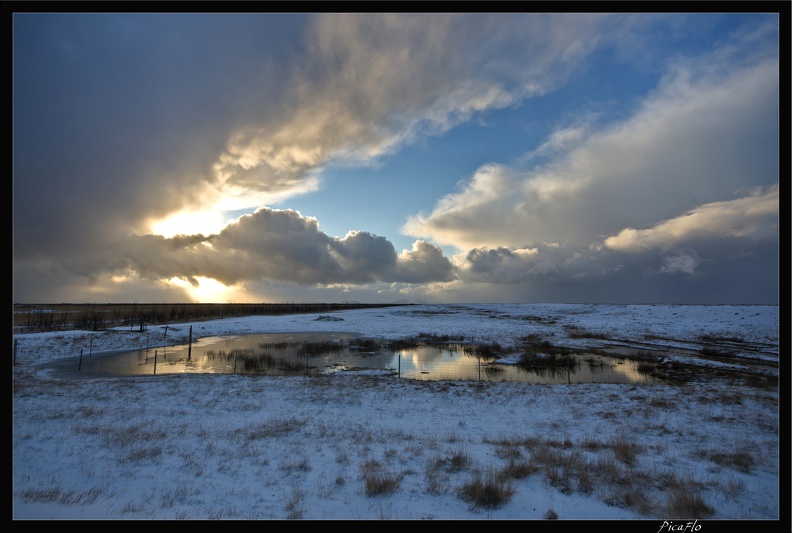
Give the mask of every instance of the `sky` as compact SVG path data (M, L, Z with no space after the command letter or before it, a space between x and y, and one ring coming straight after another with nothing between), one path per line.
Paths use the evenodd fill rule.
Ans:
M716 376L727 368L779 379L778 306L608 305L570 304L443 304L348 310L324 314L237 317L180 324L150 324L145 332L122 327L98 331L27 332L16 329L11 410L11 511L6 517L19 523L30 520L532 520L541 528L553 513L560 520L612 521L614 527L671 533L665 521L680 525L697 518L702 531L722 521L750 520L752 528L789 529L789 507L778 499L789 487L788 431L779 431L779 388L748 386ZM385 371L350 370L323 377L185 373L116 378L89 378L74 368L59 373L39 364L101 357L103 352L189 343L188 326L195 332L193 354L199 352L203 338L269 332L347 332L381 340L414 337L418 332L464 337L473 342L497 342L511 355L525 335L535 334L557 346L579 347L618 343L639 351L659 351L670 364L685 362L697 365L708 378L681 384L586 383L569 385L504 382L422 381L396 377ZM510 479L513 495L497 508L475 507L458 495L458 489L488 472L518 472L517 464L530 474ZM399 481L392 494L366 495L364 472ZM707 347L733 352L730 359L701 356L701 337L741 341ZM674 512L674 500L700 499L713 514ZM606 339L569 337L569 331L601 333Z
M778 304L780 128L780 13L368 13L48 13L12 12L13 106L13 302L25 303L70 302L411 302L532 302Z

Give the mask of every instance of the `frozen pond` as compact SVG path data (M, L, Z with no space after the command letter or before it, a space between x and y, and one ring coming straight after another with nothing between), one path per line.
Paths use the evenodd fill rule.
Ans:
M42 365L73 377L112 377L158 375L184 373L208 373L291 376L296 375L324 375L342 372L375 373L416 380L474 381L502 381L551 384L558 383L660 383L657 379L643 371L636 361L596 354L590 354L574 357L572 365L546 367L527 367L505 363L491 356L484 356L472 345L450 342L439 345L398 346L384 342L380 344L348 332L323 333L273 333L226 337L207 337L195 340L190 344L99 354L84 354L80 357L60 360Z

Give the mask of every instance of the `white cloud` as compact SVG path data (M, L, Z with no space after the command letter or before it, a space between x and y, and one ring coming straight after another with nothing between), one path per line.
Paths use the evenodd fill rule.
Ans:
M724 201L724 193L760 185L768 186L778 181L777 157L778 63L775 57L759 63L696 71L688 65L679 66L629 119L595 129L588 123L567 127L551 135L540 148L528 153L527 162L540 155L557 154L555 158L527 170L489 164L479 169L459 190L440 199L431 213L413 215L403 227L405 234L432 240L464 250L474 247L519 247L536 243L555 241L581 247L628 227L649 226L705 203ZM707 64L705 57L696 64Z
M443 256L442 250L434 244L419 240L414 242L411 250L403 250L398 256L395 272L391 278L404 283L423 283L433 281L449 281L455 277L450 260Z
M694 274L696 267L700 264L700 259L694 250L688 249L681 249L677 254L663 258L663 264L658 272L663 273L671 274L679 272L687 274Z
M362 15L330 13L307 17L264 17L247 28L269 30L236 36L237 25L206 19L216 42L181 25L143 24L120 43L108 42L96 65L126 65L114 78L90 69L48 68L46 48L38 39L21 40L40 79L15 101L15 146L14 285L42 287L31 274L65 273L63 284L80 285L80 294L118 294L108 287L122 282L146 295L140 280L161 284L176 277L196 288L203 278L261 288L257 294L285 294L268 285L345 291L391 283L399 290L445 298L449 293L512 300L570 280L641 279L638 273L683 274L705 270L713 257L750 257L755 248L777 240L779 62L775 52L754 47L761 33L739 35L706 57L687 59L675 55L661 84L625 119L605 124L606 114L587 114L574 103L575 122L561 117L558 128L515 165L486 163L430 211L410 217L404 230L416 238L411 249L397 253L389 239L359 230L337 239L319 230L319 220L269 207L322 188L323 170L330 165L370 165L425 136L442 134L460 124L549 93L606 43L623 50L645 36L633 26L678 17L541 14L402 14ZM62 32L69 42L84 46L105 40L110 26L88 34ZM260 210L229 224L227 211L256 208ZM451 262L434 242L458 248L463 253ZM148 231L153 219L163 223L160 235L128 236ZM60 294L53 276L37 294ZM735 201L735 194L758 186L765 188ZM183 294L178 288L167 287L166 295ZM92 88L77 97L76 87Z
M386 14L368 15L328 14L317 16L305 48L307 53L288 79L293 88L291 94L276 103L284 109L265 123L247 125L234 133L214 166L218 190L233 197L239 207L247 189L252 194L248 208L267 198L266 194L279 194L279 200L317 188L317 184L302 184L309 174L332 162L367 165L424 135L438 135L486 110L504 108L543 92L563 79L571 68L594 48L602 15L591 16L412 14ZM528 53L515 55L508 52L521 47Z
M776 184L766 190L756 189L748 196L734 200L707 204L698 207L678 217L661 222L649 229L639 230L628 228L604 240L604 245L609 248L625 252L646 250L653 248L669 248L691 240L735 238L755 240L773 238L778 238L779 190Z
M111 270L129 273L139 278L154 280L182 279L197 287L199 278L210 278L228 285L274 280L305 285L365 284L379 282L401 282L420 283L453 279L452 264L437 246L421 241L415 242L411 250L397 254L391 242L385 238L362 231L352 231L342 238L331 237L320 230L318 220L301 215L298 211L259 208L255 213L243 216L216 235L177 236L170 238L152 235L136 237L109 251L108 257L116 258L106 266Z

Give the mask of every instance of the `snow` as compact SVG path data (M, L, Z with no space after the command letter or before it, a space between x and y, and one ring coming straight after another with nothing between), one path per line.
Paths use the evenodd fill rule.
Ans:
M123 328L100 331L14 332L12 475L14 520L276 520L295 519L318 520L543 520L552 515L562 520L644 520L684 522L690 520L779 520L779 473L778 306L518 304L400 306L313 314L244 317L178 324L149 326L145 332ZM37 366L92 350L92 354L186 343L190 325L194 338L279 332L352 332L378 339L399 339L422 333L445 334L515 345L520 337L534 333L569 347L616 345L662 348L667 359L712 368L691 382L656 385L602 384L543 385L522 383L417 381L372 373L340 372L321 377L182 374L125 378L71 379ZM490 478L514 492L494 507L463 499L462 488ZM698 354L704 337L724 339L734 357L717 361ZM721 370L742 370L774 380L768 388L731 378ZM688 514L672 506L675 496L697 495L705 510ZM392 492L368 495L366 482L378 477L394 482ZM569 337L570 330L598 333L597 337Z

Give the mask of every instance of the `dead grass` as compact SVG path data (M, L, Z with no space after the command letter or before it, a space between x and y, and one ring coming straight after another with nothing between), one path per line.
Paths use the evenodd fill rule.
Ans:
M610 339L606 334L599 332L594 332L586 330L578 326L572 325L564 326L566 333L569 338L587 338L605 340Z
M506 477L517 480L526 478L538 472L540 469L537 465L528 460L519 459L521 460L509 459L506 465L500 470L500 474L502 477Z
M608 446L606 444L593 438L589 436L584 439L580 444L581 448L588 451L599 451Z
M303 517L305 511L303 504L304 496L301 491L295 488L292 492L290 497L287 501L285 509L287 513L287 518L291 520L300 519Z
M476 470L470 480L464 483L457 491L458 495L464 500L470 503L476 508L499 508L509 501L513 497L515 490L511 479L500 476L499 473L490 467L483 474L480 470Z
M367 460L360 467L366 496L371 497L392 494L398 489L401 481L401 476L392 472L386 471L381 463L375 460Z
M638 454L642 448L635 441L628 439L625 435L621 434L612 439L609 444L609 446L618 460L627 465L634 465Z
M270 438L280 437L288 433L300 430L306 424L306 420L300 420L293 417L288 419L276 419L259 424L245 431L246 440L256 440Z
M714 515L714 509L705 501L701 484L689 476L679 478L673 474L669 483L667 493L667 497L664 508L666 515L670 518L676 518L680 519L691 518L708 518Z
M162 455L162 448L159 446L151 446L141 443L141 445L135 447L125 456L125 460L133 462L154 461L159 459Z
M459 472L464 470L469 467L472 462L470 455L462 448L456 448L443 462L443 463L447 470L451 472Z
M89 505L95 503L100 496L107 496L107 490L100 487L96 487L86 490L79 491L70 489L65 489L58 487L51 487L51 488L35 490L25 490L20 493L22 500L26 502L45 503L57 503L63 505Z
M699 457L705 458L722 467L726 467L744 473L750 473L752 469L757 463L757 459L748 449L735 449L733 450L716 451L708 450L701 450L697 453Z
M387 468L379 461L365 459L370 452L369 443L387 440L389 444L380 459L389 464L405 462L426 453L424 473L424 493L432 495L455 494L477 508L497 508L510 501L522 485L515 481L538 475L563 494L592 495L607 504L633 510L648 517L710 517L717 513L710 498L727 506L745 491L745 483L727 472L709 486L685 476L672 474L658 475L641 463L655 449L644 450L629 433L610 434L594 432L579 442L564 434L567 421L560 420L548 431L532 428L527 436L522 434L483 438L481 442L491 445L486 453L496 464L477 466L473 457L463 444L470 436L461 420L459 434L453 431L448 438L438 440L400 430L379 434L362 424L345 425L342 432L325 423L313 427L310 436L331 439L343 433L349 447L330 449L329 462L335 462L345 473L354 462L361 461L360 474L367 497L386 496L399 490L410 471ZM70 429L119 452L118 462L157 462L177 442L181 445L181 434L189 425L160 426L141 423L120 424L106 422L114 414L100 404L95 407L76 407L80 420L70 420ZM264 415L248 426L236 430L236 436L243 445L238 452L257 461L249 463L265 472L268 463L262 452L268 445L267 439L309 435L310 421L296 417L267 419ZM760 461L762 451L752 451L749 442L730 448L700 450L698 458L741 473L750 473ZM78 492L60 488L22 491L21 496L26 501L68 504L89 504L107 495L101 488ZM727 398L725 405L740 406L755 400L751 392L725 391L710 387L688 396L699 405L709 405L719 397ZM296 488L291 496L281 501L280 507L290 519L301 519L306 514L304 493ZM291 461L279 461L277 455L270 455L273 463L289 473L299 474L310 469L309 461L297 453ZM678 404L646 395L638 398L642 404L658 409L675 408ZM661 419L651 418L646 408L644 427L661 434L669 434ZM165 493L158 504L168 508L185 499L185 494ZM454 394L454 385L409 384ZM186 435L208 440L213 439L213 431L199 428ZM333 472L325 482L341 488L346 482L344 477ZM477 401L488 402L492 388L482 387ZM139 503L129 503L129 514L144 512ZM763 394L769 406L778 406L775 396ZM330 379L310 383L333 387ZM601 423L601 413L593 413L592 422ZM229 507L214 513L231 517ZM176 409L172 418L184 417L185 411ZM200 460L191 449L183 455ZM221 453L208 445L200 450ZM612 418L623 419L625 412L618 412ZM348 381L343 381L343 387L352 387ZM627 393L631 401L637 393ZM344 394L355 397L351 389ZM775 420L768 416L767 426Z
M628 509L632 509L640 513L648 515L653 514L656 508L656 503L650 491L643 485L631 483L615 484L604 485L598 488L597 494L601 500L610 505Z

